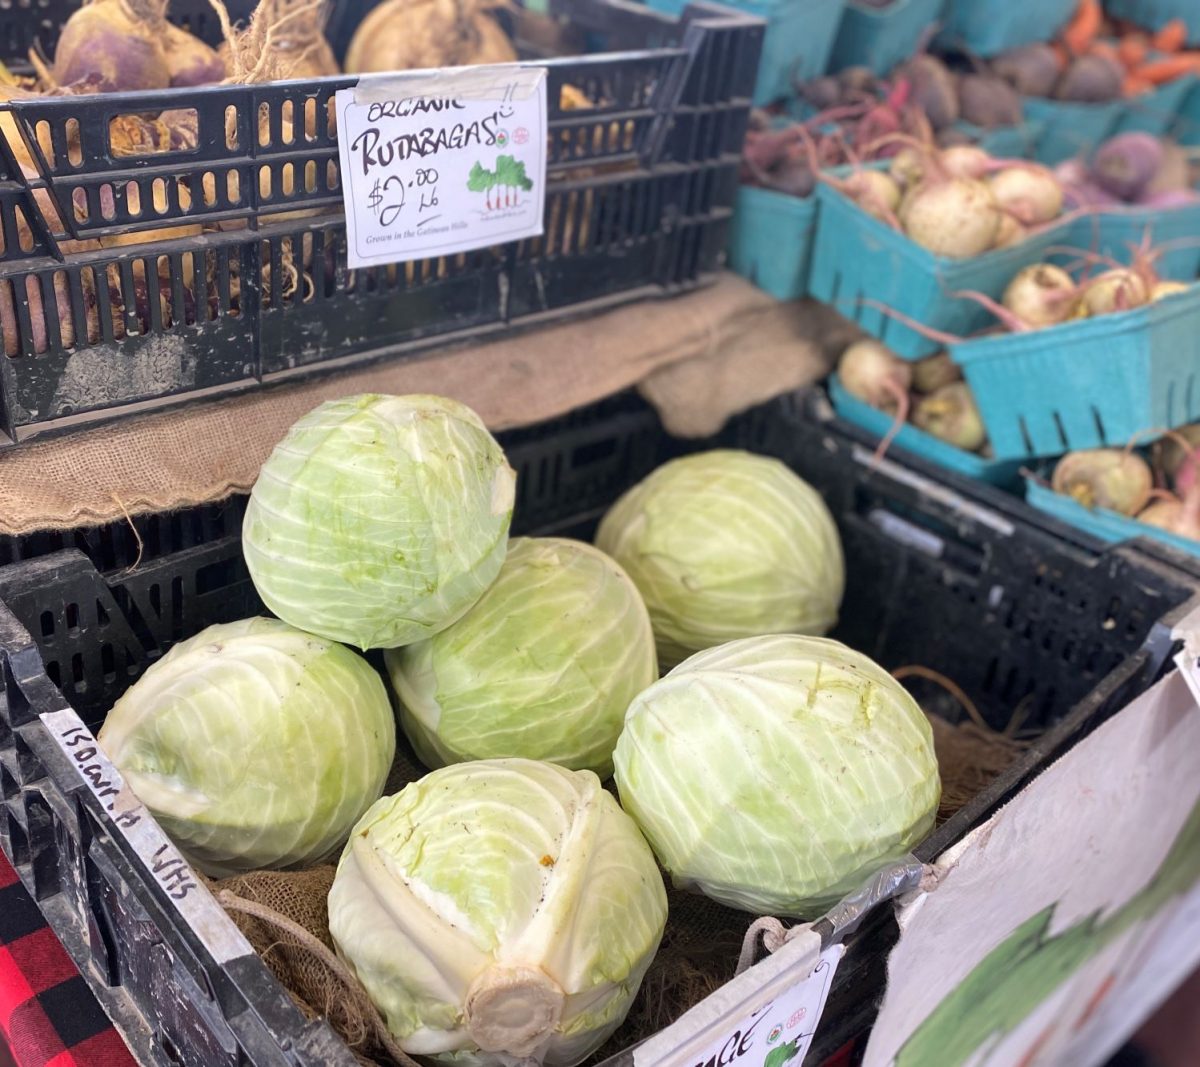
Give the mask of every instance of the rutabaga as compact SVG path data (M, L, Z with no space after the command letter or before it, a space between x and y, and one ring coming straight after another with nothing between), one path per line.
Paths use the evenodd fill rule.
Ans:
M612 772L612 753L630 700L659 677L650 620L637 588L616 562L588 544L561 538L521 538L510 541L507 558L497 579L464 617L428 640L386 653L387 668L401 703L400 722L422 761L430 768L471 759L518 757L550 761L574 769L590 769L606 779Z
M665 891L650 849L630 819L592 773L535 761L508 759L457 764L438 770L375 804L353 829L328 898L329 928L339 952L359 978L404 1050L412 1055L444 1055L456 1065L535 1063L572 1066L596 1050L624 1019L663 934L667 908Z
M868 658L831 639L778 634L736 641L693 656L634 700L615 751L616 779L623 807L634 817L677 886L694 888L727 905L754 913L815 918L887 861L906 852L932 829L940 795L940 782L929 720L900 684Z
M97 738L135 793L194 864L214 877L259 868L301 867L329 858L344 843L352 825L381 792L395 753L395 721L382 680L366 661L351 650L273 619L255 618L211 626L168 652L112 708Z
M778 460L732 450L714 450L667 462L621 497L600 523L596 544L624 567L643 595L651 616L661 667L670 668L694 652L738 638L773 633L825 634L836 622L844 587L843 555L835 523L819 494Z
M256 588L267 606L282 619L305 630L364 649L396 647L426 638L458 619L493 581L503 561L514 499L515 476L498 445L473 410L441 397L361 395L323 404L297 422L267 460L254 487L243 525L243 551Z

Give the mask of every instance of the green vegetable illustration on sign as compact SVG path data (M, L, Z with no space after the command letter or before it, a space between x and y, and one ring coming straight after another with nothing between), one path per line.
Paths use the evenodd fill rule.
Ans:
M521 191L527 192L533 189L533 181L527 176L525 163L510 155L499 155L493 170L485 169L480 161L473 164L468 175L467 190L478 193L484 193L487 210L516 206L520 203L519 195ZM492 194L493 189L497 189L494 204Z
M766 1055L762 1067L784 1067L796 1057L799 1051L798 1042L794 1040L773 1049Z
M1050 934L1054 910L1053 904L1025 921L983 959L914 1031L895 1058L895 1067L922 1067L935 1063L940 1067L958 1067L976 1057L980 1050L1012 1033L1043 1001L1105 947L1139 923L1152 917L1174 898L1188 892L1200 877L1200 804L1196 804L1161 865L1143 889L1105 917L1098 911L1055 934ZM1098 1005L1098 999L1089 1007L1089 1015Z

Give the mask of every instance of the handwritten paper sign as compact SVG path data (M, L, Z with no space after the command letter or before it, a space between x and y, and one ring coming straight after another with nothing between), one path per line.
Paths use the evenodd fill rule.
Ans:
M336 92L337 127L350 268L358 268L455 253L542 234L546 176L546 69L504 65L361 78L357 86Z
M142 861L181 915L193 929L219 964L253 953L252 948L208 891L204 889L187 862L165 835L146 808L139 802L119 772L103 753L96 739L72 710L43 713L41 718L52 738L111 817L115 828L135 849Z

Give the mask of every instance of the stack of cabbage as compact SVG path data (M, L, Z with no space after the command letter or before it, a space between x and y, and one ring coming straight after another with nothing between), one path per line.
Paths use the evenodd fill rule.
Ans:
M678 883L750 912L812 917L929 829L940 792L929 724L906 692L873 662L826 638L840 606L845 572L835 526L819 495L779 462L739 452L711 451L668 463L620 499L599 527L598 548L563 538L508 538L515 478L500 448L473 411L445 398L360 396L322 405L294 426L263 467L244 520L244 553L258 593L277 617L211 627L168 653L113 708L99 738L142 799L196 865L211 873L306 866L341 855L328 907L333 939L406 1051L477 1063L579 1063L623 1020L665 929L666 896L655 858ZM431 774L380 799L397 743L392 711L380 676L351 647L383 650L402 728ZM623 809L599 784L614 771Z

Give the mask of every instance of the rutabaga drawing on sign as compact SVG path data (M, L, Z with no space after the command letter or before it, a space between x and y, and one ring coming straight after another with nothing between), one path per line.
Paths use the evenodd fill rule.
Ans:
M1200 781L1195 772L1195 754L1200 751L1200 711L1181 675L1174 673L1069 752L968 839L936 889L909 904L901 916L903 935L890 960L888 991L864 1060L866 1067L1053 1067L1099 1065L1200 962Z

